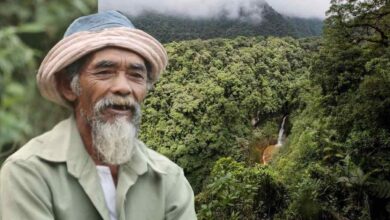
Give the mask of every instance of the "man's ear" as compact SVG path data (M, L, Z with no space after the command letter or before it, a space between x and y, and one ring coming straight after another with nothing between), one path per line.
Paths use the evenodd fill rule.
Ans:
M56 78L57 84L57 88L60 93L66 100L70 102L74 102L77 98L78 97L75 93L71 88L71 78L70 80L68 76L67 78L65 71L63 70L57 74L57 80Z

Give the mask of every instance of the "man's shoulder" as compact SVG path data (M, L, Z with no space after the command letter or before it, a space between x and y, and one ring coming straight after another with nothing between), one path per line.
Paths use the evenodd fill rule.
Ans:
M27 160L32 157L36 155L36 153L43 149L45 145L43 140L46 138L47 132L43 134L33 138L25 144L14 153L7 158L6 162L18 160Z
M38 157L38 152L44 151L45 145L43 140L48 133L43 134L33 138L11 155L5 160L1 167L1 171L2 177L6 176L10 173L14 173L20 175L24 175L32 170L40 170L44 169L45 165Z
M57 152L61 149L56 149L56 145L59 144L58 142L61 138L58 131L63 124L67 120L64 120L54 126L54 128L42 134L35 137L30 140L16 151L16 152L9 156L5 162L20 160L28 160L36 156L40 156L41 157L48 154L54 154L50 152L58 151L56 152L59 154L63 152Z
M152 167L152 168L161 173L169 174L173 174L176 175L182 172L182 168L174 162L169 159L169 158L154 150L149 148L147 148L147 153L149 158L151 162L150 164Z

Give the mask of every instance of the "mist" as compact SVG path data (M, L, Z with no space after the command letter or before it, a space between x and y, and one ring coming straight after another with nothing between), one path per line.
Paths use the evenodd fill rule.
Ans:
M266 2L278 12L286 15L307 18L312 17L321 18L325 18L325 11L328 9L330 0L141 0L98 0L99 4L99 11L103 10L119 10L130 15L135 16L141 14L145 11L153 11L164 14L184 16L194 18L210 18L218 16L222 13L230 18L237 18L240 14L244 13L254 20L261 20L262 9L263 11L262 5Z
M306 18L321 18L321 19L325 18L325 14L328 9L329 9L330 5L330 0L268 0L267 2L277 11L282 14L286 15L299 17Z

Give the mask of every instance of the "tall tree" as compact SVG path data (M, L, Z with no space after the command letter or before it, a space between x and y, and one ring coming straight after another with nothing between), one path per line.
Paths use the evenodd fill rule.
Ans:
M311 72L314 87L320 87L318 97L312 96L313 103L306 110L305 116L295 123L291 142L296 148L291 155L299 155L294 160L306 154L305 158L309 159L305 164L316 163L321 159L321 165L331 169L334 174L335 185L342 183L338 190L326 193L337 201L332 206L322 204L322 209L335 211L343 216L350 216L354 219L388 219L390 215L390 160L390 103L390 49L389 45L390 27L390 2L385 0L333 0L325 24L324 40L323 45L318 55L315 59ZM302 126L304 125L314 127L313 135ZM319 173L325 172L317 170L315 175L309 178L318 181ZM306 120L316 115L316 124ZM316 195L314 200L323 200ZM345 197L349 202L345 204Z

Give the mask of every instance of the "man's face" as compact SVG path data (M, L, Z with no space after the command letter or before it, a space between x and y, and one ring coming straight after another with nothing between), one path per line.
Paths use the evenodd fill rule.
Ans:
M141 113L139 104L145 98L147 90L147 70L143 59L138 55L128 50L116 48L106 48L93 53L80 72L78 82L78 88L72 87L73 91L78 94L75 111L77 115L84 119L81 123L90 127L93 146L97 153L98 160L109 164L118 165L128 162L131 158L135 148L137 132Z
M98 102L106 98L118 97L118 101L110 105L105 105L98 111L100 120L109 122L114 120L119 117L125 117L131 121L134 111L126 102L121 100L131 99L138 103L142 102L146 95L147 89L147 70L144 60L137 54L125 49L110 47L99 50L90 56L92 57L87 62L81 71L79 80L81 92L76 107L76 112L80 113L88 121L95 117L94 108Z

